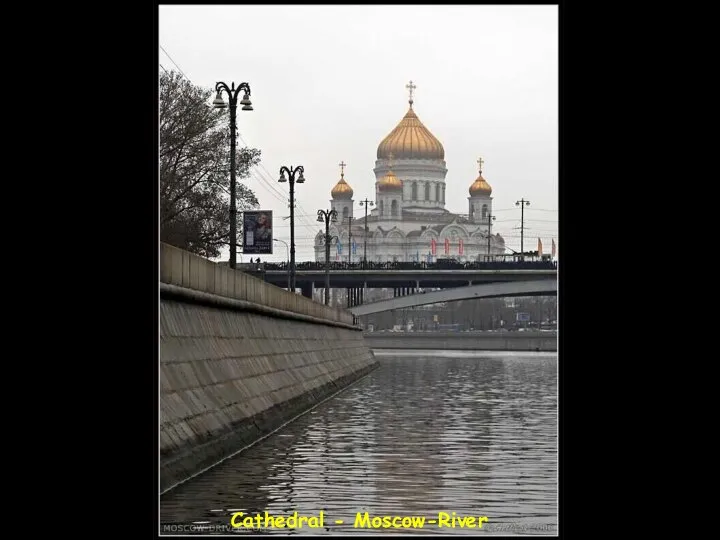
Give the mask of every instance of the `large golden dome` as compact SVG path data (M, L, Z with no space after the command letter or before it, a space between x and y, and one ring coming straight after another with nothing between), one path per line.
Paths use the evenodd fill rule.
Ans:
M388 173L377 182L377 186L380 191L402 190L403 185L401 180L390 170Z
M427 159L444 160L444 148L440 142L420 121L412 108L412 98L409 102L410 106L409 110L400 122L380 144L377 150L377 159L387 159L391 153L398 159Z
M344 179L344 174L341 174L341 178L331 191L332 198L337 199L351 199L354 193L352 189L348 183Z
M492 192L492 188L482 176L482 171L479 171L479 175L469 188L469 192L471 196L489 196Z

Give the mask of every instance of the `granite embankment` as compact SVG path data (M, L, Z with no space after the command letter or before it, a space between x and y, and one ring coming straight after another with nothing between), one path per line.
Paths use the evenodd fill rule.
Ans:
M553 332L525 332L505 331L503 332L412 332L408 333L398 332L369 332L365 334L365 342L373 349L437 350L493 350L516 351L557 351L557 334Z
M271 432L304 411L347 386L377 367L377 362L349 312L329 307L168 245L161 243L160 274L160 420L161 492L166 491Z

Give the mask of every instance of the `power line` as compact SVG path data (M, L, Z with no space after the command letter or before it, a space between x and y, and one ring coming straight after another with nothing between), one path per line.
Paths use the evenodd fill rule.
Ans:
M161 45L159 45L161 50L165 53L172 63L177 67L180 72L188 81L192 82L185 74L182 70L178 65Z

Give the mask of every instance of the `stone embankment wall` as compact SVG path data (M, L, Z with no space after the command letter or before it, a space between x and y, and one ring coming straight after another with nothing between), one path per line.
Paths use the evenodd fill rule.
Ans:
M168 245L161 244L160 275L160 419L161 491L165 491L261 438L304 411L347 386L377 367L377 362L349 312L329 307Z

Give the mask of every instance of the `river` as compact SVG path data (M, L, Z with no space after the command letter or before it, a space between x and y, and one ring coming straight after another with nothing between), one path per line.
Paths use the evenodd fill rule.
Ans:
M231 516L238 512L277 516L319 516L323 510L323 527L315 528L306 521L302 528L269 528L264 533L299 534L557 534L558 406L557 357L555 353L444 351L375 351L381 366L369 375L254 446L168 492L160 501L161 534L248 533L250 529L230 527ZM371 528L354 526L357 516L425 516L423 528ZM468 526L467 517L475 517L476 527Z

